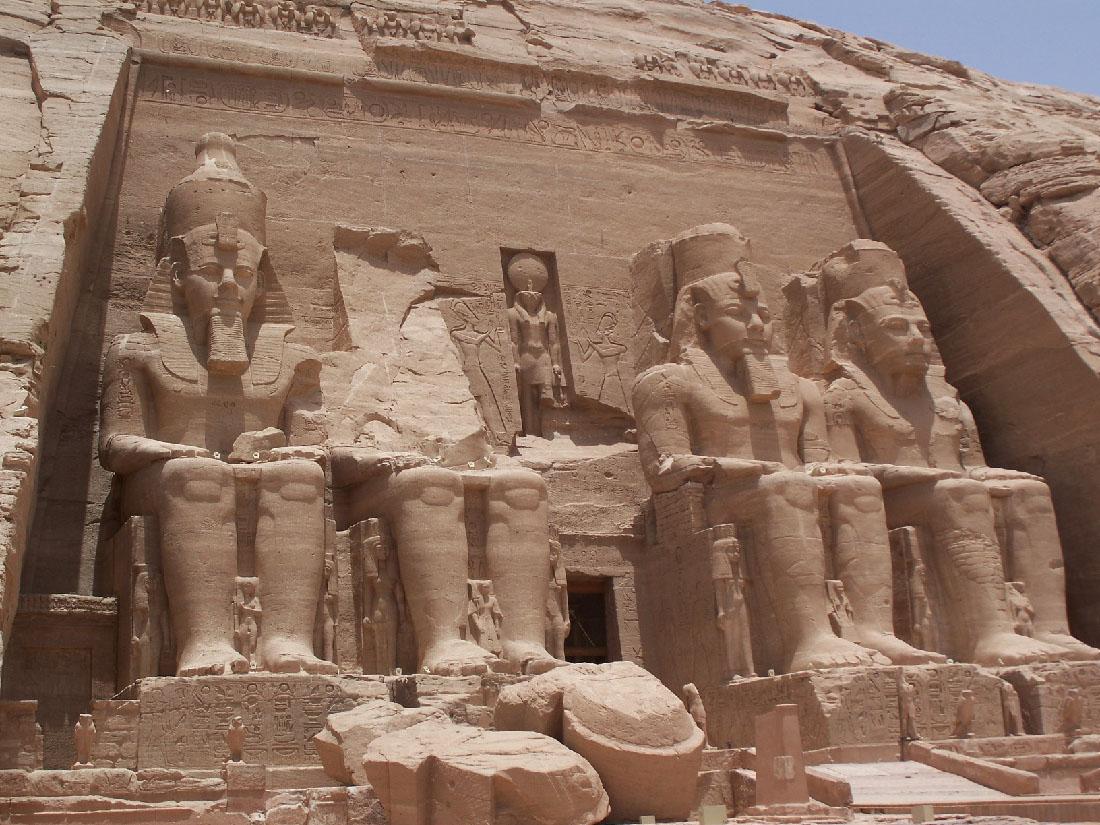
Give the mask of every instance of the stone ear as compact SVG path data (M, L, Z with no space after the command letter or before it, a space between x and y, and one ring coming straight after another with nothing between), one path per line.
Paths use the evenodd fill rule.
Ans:
M847 343L850 349L862 351L864 342L862 330L858 320L852 319L847 319L845 327Z
M258 277L257 288L257 298L263 295L268 290L269 286L274 280L274 271L269 258L268 251L264 248L257 270Z
M695 323L697 328L704 332L709 331L710 322L705 303L700 301L692 300L692 307Z
M844 330L847 344L851 349L862 350L864 342L864 337L859 317L863 309L862 305L851 299L846 299L843 306Z
M171 268L171 280L174 287L178 286L181 274L187 271L189 264L186 244L182 238L174 237L169 240L168 255L158 265L158 269L167 261Z

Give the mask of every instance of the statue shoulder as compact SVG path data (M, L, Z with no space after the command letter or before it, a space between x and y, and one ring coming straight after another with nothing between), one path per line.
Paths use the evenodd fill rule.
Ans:
M295 370L300 368L309 369L319 369L321 365L320 357L316 350L306 344L292 343L288 342L286 345L286 353L288 362L292 364Z
M862 387L854 380L850 377L846 376L841 376L830 381L823 394L827 400L838 401L852 399L855 395L864 393Z
M689 373L690 369L687 365L675 363L662 363L650 367L638 375L635 380L634 387L634 393L650 393L661 387L680 388L686 387L690 384Z
M807 400L813 400L822 398L822 390L817 381L801 376L796 375L792 374L795 379L795 384L803 398Z
M287 342L285 350L288 364L292 369L295 378L316 383L319 379L322 364L319 355L313 348L306 345Z
M106 356L108 362L127 360L139 363L143 363L157 356L159 349L158 341L154 332L136 332L118 335L113 339Z

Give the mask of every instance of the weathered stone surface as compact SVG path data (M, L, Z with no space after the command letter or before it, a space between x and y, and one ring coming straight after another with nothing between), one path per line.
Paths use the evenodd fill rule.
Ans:
M692 806L705 738L680 699L640 667L626 661L599 666L582 664L559 668L528 681L503 688L494 709L494 724L498 729L531 730L560 739L590 762L604 781L615 818L629 819L647 812L666 818L683 818Z
M246 715L245 759L318 776L310 738L332 709L387 695L383 682L243 673L250 668L434 673L421 698L456 719L487 725L494 698L482 671L536 674L562 657L644 661L667 685L699 684L714 741L745 740L741 706L804 699L804 737L823 746L904 736L896 685L907 683L930 737L997 733L1004 688L987 671L916 663L948 656L998 665L1062 655L1038 648L1066 631L1060 590L1029 571L997 570L990 534L1017 532L999 565L1062 574L1052 543L1023 541L1020 523L1055 529L1040 482L1016 476L1028 495L1007 495L990 467L1026 471L1048 482L1064 549L1071 630L1099 643L1100 531L1100 412L1100 145L1095 98L999 80L946 59L744 7L690 0L409 4L181 1L9 0L0 15L0 496L0 644L4 700L37 699L47 766L72 765L73 719L94 710L93 769L4 787L167 800L158 810L88 802L83 815L242 821L247 814L170 803L220 795L219 779L188 779L179 766L129 775L140 763L219 769L230 718ZM287 347L320 354L310 369L325 412L315 417L310 492L265 477L255 458L276 450L296 404L251 405L228 381L160 395L159 413L124 435L148 436L194 401L196 430L181 448L211 451L217 504L200 473L142 486L156 502L124 523L127 470L94 459L101 391L120 366L107 343L134 332L147 290L216 289L164 250L162 205L171 183L192 172L191 147L205 131L232 134L242 171L269 197L263 285L284 287ZM982 543L909 517L892 501L886 542L874 491L889 472L837 471L815 412L813 383L833 379L828 299L791 304L787 281L857 238L885 243L900 255L935 336L931 371L959 388L935 393L938 428L974 412L965 436L972 456L980 433L986 459L961 465L996 501L978 506ZM502 726L539 729L588 749L618 817L694 759L674 701L624 670L573 668L504 689L495 713ZM738 295L770 309L777 346L758 362L788 362L774 388L757 373L741 397L701 360L680 364L676 325L684 320L684 228L735 224L753 243L734 269L761 287ZM739 501L716 520L709 465L652 433L688 433L716 407L766 403L797 439L754 428L752 449L693 444L692 455L781 463L791 479L761 482L768 518L732 523L760 503ZM1011 675L1037 730L1093 725L1095 669L1036 666ZM271 822L339 821L349 793L341 788L236 800ZM659 374L699 390L693 421L672 421L673 405L637 405L630 383ZM159 699L107 700L141 674L207 673L230 667L241 676L161 683ZM37 766L38 736L27 714L2 744L22 766ZM362 780L335 740L356 737L337 720L323 738L344 781ZM84 803L0 802L0 814L63 816ZM205 357L201 334L185 328L165 372ZM975 643L958 611L998 625L996 644ZM196 565L162 575L165 532ZM241 239L224 224L206 237L224 258ZM830 670L886 658L907 665L900 682L895 669ZM949 586L915 589L914 559ZM252 343L237 348L282 374L282 362ZM665 469L695 476L678 490L659 489ZM364 799L351 820L378 821L377 799ZM754 675L808 666L831 672L756 679ZM605 674L614 672L636 700L623 705ZM325 459L330 447L361 451L351 462ZM979 586L958 585L977 553ZM215 227L226 202L199 203ZM870 566L876 587L861 588L855 570ZM250 268L225 268L247 290ZM874 517L845 521L848 504Z
M314 736L313 740L322 764L329 775L349 785L362 785L368 782L362 763L363 755L374 740L386 734L428 721L445 721L447 717L440 711L428 708L408 708L386 701L369 701L347 711L331 713L326 717L324 730Z
M807 750L846 745L893 744L903 736L899 716L898 678L902 678L914 688L913 697L918 736L927 740L951 739L955 736L956 711L965 689L975 693L975 710L972 729L976 737L1003 736L1004 728L1000 690L1001 680L989 672L971 665L946 664L899 668L842 669L831 673L794 673L777 677L739 680L722 687L707 700L708 721L728 739L715 743L749 747L754 741L753 713L763 713L778 704L797 704L802 741Z
M593 764L607 790L613 815L627 821L649 812L662 819L685 819L695 798L696 781L700 769L705 737L679 699L650 675L633 664L624 662L604 668L597 678L583 679L563 692L563 742Z
M461 825L512 820L549 825L590 825L608 816L607 796L596 772L585 760L548 736L526 731L487 731L430 721L375 739L364 756L364 770L384 805L392 825Z
M528 730L560 739L563 731L563 696L567 689L588 678L598 678L602 668L592 664L578 664L565 667L557 668L527 681L507 686L501 690L494 708L494 726L500 730Z
M273 766L315 764L320 760L312 737L323 729L328 714L350 709L361 702L387 696L386 686L379 680L293 674L259 674L238 676L146 679L139 684L138 767L220 768L228 753L225 735L229 721L238 714L244 718L246 734L243 752L245 761Z

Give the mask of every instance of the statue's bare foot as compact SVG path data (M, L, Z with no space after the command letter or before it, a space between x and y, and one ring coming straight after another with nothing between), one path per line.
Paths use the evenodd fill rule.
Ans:
M822 670L838 668L880 665L890 665L890 660L882 654L836 636L820 636L803 643L792 657L789 671L794 672L808 670Z
M1100 659L1100 650L1084 643L1066 633L1050 632L1036 632L1034 637L1037 641L1063 648L1068 654L1064 658L1072 660L1093 660Z
M932 663L942 663L946 661L946 656L935 652L925 651L914 647L899 639L895 636L878 630L859 628L859 645L877 651L890 660L893 664L904 665L914 665Z
M1068 652L1065 648L1013 633L1004 632L991 634L977 642L973 657L975 663L990 666L1006 666L1042 662L1063 660L1069 658Z
M505 658L519 665L523 673L529 675L538 675L568 663L555 658L547 652L545 648L535 643L527 642L510 642L503 642L503 654Z
M289 673L338 674L338 666L334 663L326 661L315 656L310 648L298 640L271 638L261 643L260 659L267 670L277 673Z
M243 667L246 673L248 669L248 661L231 647L222 645L196 645L194 649L186 649L180 654L177 676L190 676L221 675L232 672L237 673Z
M489 660L495 658L493 654L478 645L465 640L455 639L431 647L424 655L421 668L435 675L446 676L458 676L484 674L489 671Z

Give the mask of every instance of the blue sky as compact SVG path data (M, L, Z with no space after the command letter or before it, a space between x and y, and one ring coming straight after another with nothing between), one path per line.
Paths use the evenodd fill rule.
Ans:
M890 42L917 51L947 57L1006 79L1048 84L1100 96L1100 0L746 0L751 7L792 16Z

